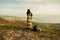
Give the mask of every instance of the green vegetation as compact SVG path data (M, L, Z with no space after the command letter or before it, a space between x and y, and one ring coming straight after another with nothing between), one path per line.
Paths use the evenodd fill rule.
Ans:
M58 32L58 31L54 30L51 28L50 27L45 27L45 26L39 26L39 28L41 28L43 30L39 32L36 32L29 29L26 29L26 28L22 28L20 26L0 26L0 38L1 40L5 40L6 39L7 40L8 38L12 40L12 39L15 40L14 38L16 38L16 40L19 40L23 38L23 39L26 39L29 40L30 39L33 40L34 39L34 40L38 40L39 39L43 40L44 39L44 40L59 40L60 39L59 37L59 34L55 32ZM11 39L11 37L13 38ZM29 37L27 38L27 37ZM6 38L4 39L4 38ZM28 38L29 38L29 39Z
M60 26L58 27L57 28L56 23L53 27L52 25L54 24L50 25L49 23L49 26L47 25L42 24L44 25L38 25L40 29L42 29L43 32L50 35L56 34L56 35L60 36ZM58 25L59 25L59 24L58 23Z

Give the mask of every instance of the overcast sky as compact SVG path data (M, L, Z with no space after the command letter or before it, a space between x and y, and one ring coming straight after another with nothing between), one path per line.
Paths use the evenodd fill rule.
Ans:
M4 15L13 16L26 17L26 13L27 9L30 9L34 16L35 17L36 17L35 21L36 19L39 23L39 21L42 22L47 22L56 23L60 23L60 0L0 0L0 15Z

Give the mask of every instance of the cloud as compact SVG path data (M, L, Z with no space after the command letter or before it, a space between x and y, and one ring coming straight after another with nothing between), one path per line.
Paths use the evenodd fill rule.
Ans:
M45 2L54 3L60 3L60 0L45 0Z
M36 4L42 4L53 3L60 3L60 0L17 0L15 1L20 1L24 3Z
M18 5L12 4L0 4L0 7L3 8L13 8L18 7Z
M23 14L23 17L26 15L25 10L21 9L16 9L6 8L8 9L4 8L2 9L0 9L0 15L3 15L14 16L22 17Z
M13 0L13 1L13 3L3 4L4 5L0 4L0 8L5 9L3 8L8 9L10 8L12 11L12 9L16 9L17 10L15 11L23 9L22 10L22 14L23 12L23 10L30 9L31 9L31 10L35 16L37 13L39 16L40 12L42 15L49 14L50 15L49 13L54 13L52 14L56 13L54 14L59 13L60 13L60 4L57 2L60 2L60 0L14 0L16 1ZM17 2L18 2L18 4L14 4ZM12 0L10 1L11 3ZM19 12L20 12L21 11L19 11ZM44 13L45 13L46 14L44 14Z

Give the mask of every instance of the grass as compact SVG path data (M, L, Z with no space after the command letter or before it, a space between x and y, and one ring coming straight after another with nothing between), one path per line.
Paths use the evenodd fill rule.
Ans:
M55 39L55 37L55 36L52 35L58 35L56 37L60 37L59 36L58 32L59 34L59 31L54 28L50 27L47 27L43 25L44 26L40 26L38 27L42 29L42 31L40 32L36 32L29 29L23 28L22 28L19 26L0 26L0 35L2 35L6 34L5 37L7 35L6 32L9 33L11 33L12 35L14 33L15 35L16 33L15 32L19 33L23 33L21 35L23 36L26 32L26 36L29 32L30 35L34 34L32 35L37 36L41 38L41 37L44 38L45 37L46 39L46 37L50 38L50 37ZM14 32L12 33L11 32L11 30ZM57 32L57 33L56 34L56 32ZM9 36L9 35L8 34L8 36ZM10 36L11 36L11 35L10 34ZM7 38L8 38L8 37L7 36Z
M56 29L58 28L54 27L48 26L49 27L42 25L44 26L39 26L39 28L41 28L43 32L50 35L55 34L59 36L60 36L60 28Z
M60 26L57 30L57 27L53 27L46 25L48 26L42 25L39 24L38 26L41 30L42 29L43 32L50 35L55 34L60 36ZM2 29L7 30L11 29L16 30L20 30L21 29L27 27L25 26L26 27L18 26L1 26L0 24L0 31ZM24 30L25 29L23 29L23 30ZM27 31L27 30L26 29L26 31Z

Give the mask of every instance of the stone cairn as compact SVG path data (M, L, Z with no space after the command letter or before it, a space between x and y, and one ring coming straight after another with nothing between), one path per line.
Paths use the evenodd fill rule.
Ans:
M38 31L39 30L37 26L38 25L34 25L33 27L32 20L32 16L33 16L29 8L27 11L27 27L28 29L32 29L34 31Z
M27 26L28 28L32 28L32 16L33 16L29 8L27 11Z

